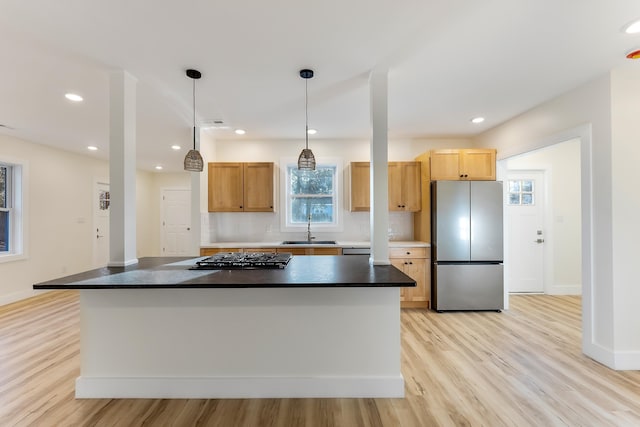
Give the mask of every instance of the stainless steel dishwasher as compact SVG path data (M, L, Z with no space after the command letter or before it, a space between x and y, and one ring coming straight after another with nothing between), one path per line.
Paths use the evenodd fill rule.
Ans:
M343 247L342 250L342 255L370 255L370 248L354 247Z

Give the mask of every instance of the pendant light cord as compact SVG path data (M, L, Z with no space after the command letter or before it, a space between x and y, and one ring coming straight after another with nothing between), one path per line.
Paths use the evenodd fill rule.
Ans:
M308 149L308 79L305 79L305 148Z
M196 134L195 136L196 130L196 114L195 107L196 103L195 98L196 98L195 85L195 79L193 79L193 148L195 151L196 147Z

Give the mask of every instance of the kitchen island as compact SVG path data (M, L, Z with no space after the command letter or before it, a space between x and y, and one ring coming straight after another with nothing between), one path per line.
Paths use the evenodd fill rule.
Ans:
M259 270L189 270L197 259L171 258L143 258L134 266L99 269L34 285L34 289L79 289L81 309L81 374L76 383L76 398L217 398L286 397L403 397L404 383L400 370L400 317L399 288L414 286L416 282L392 266L371 266L365 256L294 256L285 269Z

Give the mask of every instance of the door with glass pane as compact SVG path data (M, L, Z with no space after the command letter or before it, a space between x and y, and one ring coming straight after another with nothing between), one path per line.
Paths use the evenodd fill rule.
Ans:
M525 292L540 293L544 292L544 241L545 237L544 216L544 171L508 171L504 186L506 195L506 246L505 261L508 292Z
M101 267L106 266L109 260L109 223L110 201L110 195L109 184L105 182L96 182L94 186L93 210L94 220L94 226L92 236L94 243L94 267Z

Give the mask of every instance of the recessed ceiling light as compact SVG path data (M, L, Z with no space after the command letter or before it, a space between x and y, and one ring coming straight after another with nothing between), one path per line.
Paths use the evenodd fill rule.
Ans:
M97 151L98 149L98 147L94 146L87 146L87 149L91 151Z
M235 133L239 135L243 135L246 134L246 131L242 129L237 129L236 128Z
M162 170L163 168L164 167L160 165L156 165L155 168L157 170Z
M177 145L173 145L172 144L171 149L176 150L176 151L181 149L181 146Z
M483 117L476 117L472 119L471 118L471 122L475 124L479 124L485 121L485 118Z
M71 93L66 93L65 96L65 98L71 101L75 102L79 102L83 101L83 97L77 94Z
M315 129L308 129L307 133L310 135L314 135L317 134L317 130Z
M637 20L632 22L624 27L624 32L628 34L635 34L640 33L640 20Z

